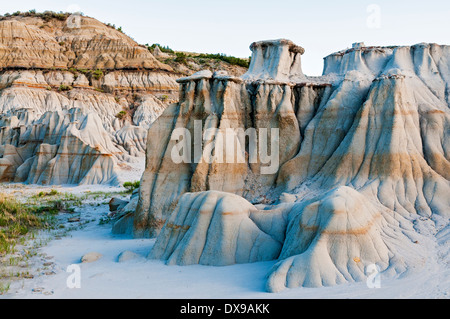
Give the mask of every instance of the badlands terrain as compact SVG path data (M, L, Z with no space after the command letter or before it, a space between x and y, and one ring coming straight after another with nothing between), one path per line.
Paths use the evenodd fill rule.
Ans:
M307 298L312 297L387 298L448 298L450 292L449 259L450 173L450 46L424 42L409 46L367 47L363 42L325 57L322 77L304 75L300 59L306 49L285 39L254 42L249 46L252 54L248 68L202 55L178 53L156 46L140 45L116 28L84 16L46 14L9 15L0 19L0 177L2 193L28 203L38 198L60 202L53 232L41 231L16 247L15 255L22 263L6 262L10 256L2 256L3 266L16 273L21 264L24 269L3 291L8 298L55 297L69 298L98 297L135 298ZM223 162L218 156L226 129L241 129L251 133L230 149L225 147L222 155L234 160ZM81 267L81 288L69 287L70 265ZM124 192L123 182L140 180L140 186L132 192ZM183 161L174 161L174 150L183 148ZM180 130L201 141L178 137ZM242 150L243 162L236 159L234 149Z
M74 184L108 184L121 185L124 181L118 180L118 172L138 162L144 156L148 127L168 105L178 100L178 89L177 78L194 72L200 66L185 57L181 62L158 49L160 58L171 63L173 67L163 63L153 56L148 46L140 45L122 32L89 17L49 13L44 14L25 14L2 17L0 21L0 126L0 181L33 183L49 185ZM242 75L244 68L203 58L202 63L210 68L226 68Z

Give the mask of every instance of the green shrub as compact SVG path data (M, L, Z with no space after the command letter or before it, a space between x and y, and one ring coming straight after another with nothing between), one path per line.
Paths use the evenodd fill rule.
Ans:
M222 53L217 53L219 54L201 54L194 57L194 58L199 59L214 59L223 61L233 65L236 65L247 68L249 67L249 63L250 62L245 59L243 59L231 56L226 55Z
M65 21L72 13L59 11L61 12L46 11L39 13L34 9L25 12L17 11L12 14L7 13L6 12L5 17L13 16L32 17L37 17L42 19L46 21L48 21L52 19L56 19L61 21Z
M127 116L127 112L123 110L121 111L117 114L116 113L116 118L118 118L122 120L123 119Z
M179 63L184 64L186 65L187 63L187 57L185 53L180 52L176 52L176 57L174 61Z
M52 196L58 195L60 193L57 190L53 189L51 189L50 192L44 192L42 191L38 193L37 197Z
M55 200L51 200L47 201L42 205L34 206L33 211L37 214L44 215L42 214L51 215L55 215L61 212L70 212L74 210L73 208L68 208L66 204L67 202L62 199L57 199Z
M92 73L92 76L97 80L101 79L104 75L103 71L99 69L98 69L96 70Z
M123 187L127 189L128 192L132 193L133 191L134 190L140 187L140 181L135 181L133 182L125 182L123 185Z
M151 53L156 47L157 46L160 48L161 52L169 53L173 54L175 53L172 49L167 46L163 46L157 43L156 43L149 46L147 43L146 45L149 51L150 49Z
M58 89L60 91L68 91L72 89L72 87L68 85L61 84Z

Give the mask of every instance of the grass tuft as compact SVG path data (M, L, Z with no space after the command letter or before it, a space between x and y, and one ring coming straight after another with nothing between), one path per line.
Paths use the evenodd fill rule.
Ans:
M18 201L13 198L0 195L0 256L3 255L14 252L15 247L21 237L27 234L32 230L42 228L47 226L46 220L34 212L32 208Z

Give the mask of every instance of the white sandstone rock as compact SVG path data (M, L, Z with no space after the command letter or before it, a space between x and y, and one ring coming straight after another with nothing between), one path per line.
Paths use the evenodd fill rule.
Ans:
M241 78L247 80L270 80L283 82L296 81L304 78L304 77L301 67L301 56L304 52L303 48L294 44L292 41L284 39L277 40L271 40L255 42L251 44L250 49L252 52L252 56L249 69Z
M182 196L174 213L166 222L151 252L148 257L167 260L167 264L173 264L186 265L191 264L226 265L276 259L281 249L281 243L260 229L251 219L251 214L257 211L255 207L241 197L228 193L212 191L197 193L188 193Z
M373 264L378 266L381 272L388 269L396 273L402 273L410 266L419 261L424 252L414 246L413 242L404 234L395 219L395 213L387 210L378 204L371 203L366 197L349 187L343 186L325 193L318 198L295 205L289 213L289 222L283 248L279 257L280 261L274 266L270 272L267 283L268 291L277 292L287 287L295 287L299 286L312 287L329 286L347 282L362 281L367 277L366 268ZM404 256L408 249L411 253L408 258L396 258L402 252ZM402 242L401 252L395 246L398 241Z
M125 216L114 225L115 232L123 231L136 236L158 237L148 257L164 259L168 264L190 264L227 265L231 263L273 259L279 260L268 276L267 291L279 291L284 288L302 286L315 287L365 280L370 264L379 267L385 277L406 274L420 268L427 257L427 252L418 233L414 230L412 220L419 215L448 221L450 209L450 137L449 68L450 46L431 44L396 47L367 47L361 44L326 57L323 77L303 77L297 62L303 50L286 40L256 43L252 45L254 57L248 73L239 80L219 74L202 73L190 78L180 79L180 104L169 106L149 128L146 153L146 168L142 177L136 213ZM198 123L202 130L213 129L202 145L220 141L218 132L226 128L279 128L279 167L274 174L261 174L262 162L218 163L210 153L197 162L175 163L170 155L178 140L170 139L175 129L187 129L193 137ZM244 147L248 156L252 152L247 142ZM10 161L14 162L17 157L11 153Z
M131 251L124 251L120 253L117 259L118 263L127 262L132 260L136 260L143 259L143 256Z
M87 253L81 257L81 262L84 263L89 263L94 262L98 260L103 256L101 253L95 252L90 252L88 253Z

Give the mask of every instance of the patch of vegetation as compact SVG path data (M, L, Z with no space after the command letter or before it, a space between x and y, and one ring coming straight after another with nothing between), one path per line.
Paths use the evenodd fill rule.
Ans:
M140 187L140 181L136 181L132 182L125 182L124 181L123 186L127 191L129 193L131 193L136 189Z
M72 73L74 76L74 80L76 80L78 78L79 74L77 70L78 69L76 69L72 67L73 68L69 68L68 71Z
M7 293L13 281L20 279L33 278L34 275L27 270L29 259L39 254L38 248L47 244L52 238L57 239L68 235L70 232L98 219L91 219L81 218L81 212L75 212L74 206L91 205L100 205L97 199L106 199L101 205L108 205L110 196L120 194L126 196L128 192L123 190L108 192L98 191L94 192L88 191L83 194L77 194L59 191L54 189L37 192L32 196L27 196L20 201L12 196L0 194L0 295ZM60 224L61 220L66 220L66 218L61 219L60 213L69 213L68 224ZM111 222L113 218L106 216L100 219L99 224L105 224ZM42 237L37 233L41 230L45 230L50 235Z
M54 196L59 194L58 190L52 189L48 192L44 192L42 191L37 194L37 197Z
M89 69L77 69L73 67L69 68L68 71L75 75L75 80L79 74L84 74L85 76L94 78L95 80L99 80L104 77L105 73L104 74L104 70L100 69L93 70Z
M1 194L0 199L0 255L2 255L14 252L14 249L20 238L24 236L33 230L46 228L50 226L46 217L34 208L18 201L11 197L7 197Z
M72 87L69 85L67 85L61 84L58 89L58 91L67 91L72 90Z
M114 24L109 23L105 23L106 26L111 28L115 30L116 30L116 25Z
M25 204L33 209L35 213L41 214L45 214L48 216L55 215L61 212L72 213L74 210L73 206L82 206L82 200L77 196L73 194L69 193L61 193L53 189L48 192L42 192L42 191L35 195L30 197Z
M115 115L115 117L121 120L126 118L127 114L127 112L123 110L121 111Z
M5 12L4 17L8 17L12 16L14 17L18 16L25 17L37 17L42 19L48 22L52 19L56 19L61 21L65 21L72 13L59 11L61 12L47 11L45 11L41 13L36 12L36 11L37 10L33 9L32 10L26 11L25 12L17 11L11 14L10 13L6 13ZM80 13L81 16L84 13Z
M86 75L90 73L92 71L88 69L75 69L76 71Z
M18 270L17 267L28 267L28 260L38 254L38 248L48 243L49 238L37 238L37 231L44 230L48 231L57 229L61 233L60 226L58 229L58 220L55 215L65 210L65 212L74 212L70 209L65 209L67 202L64 201L65 196L57 191L53 189L47 192L40 192L33 196L27 198L25 202L19 201L12 196L0 195L0 295L7 293L10 287L10 282L18 279L33 278L33 275L27 270ZM69 195L68 199L73 199Z
M99 225L103 225L108 224L115 220L114 218L108 216L104 216L100 218L98 223Z
M178 63L180 63L186 65L187 65L187 55L184 53L180 52L176 52L176 57L174 61Z
M156 47L157 45L161 51L161 52L174 54L175 52L168 46L163 46L157 43L150 45L146 44L147 49L152 52L153 52Z
M55 215L61 212L72 212L75 210L72 208L67 208L66 204L63 200L59 199L59 200L50 201L47 203L43 205L35 207L35 212L39 214L46 214Z
M200 54L193 57L196 59L211 59L220 60L228 63L232 65L236 65L247 68L249 67L249 60L244 59L226 55L221 53L216 53L218 54Z
M110 192L96 191L93 192L89 191L90 192L86 192L82 199L85 200L91 199L95 200L102 199L110 199L112 196L117 195L125 195L129 193L126 191L114 191ZM103 204L107 205L109 202L109 200L105 202L101 204Z
M0 295L2 295L6 293L6 291L7 293L10 287L10 283L0 283Z
M99 69L96 70L92 72L92 76L97 80L100 80L104 75L103 71Z

